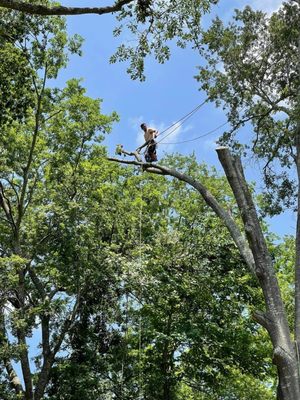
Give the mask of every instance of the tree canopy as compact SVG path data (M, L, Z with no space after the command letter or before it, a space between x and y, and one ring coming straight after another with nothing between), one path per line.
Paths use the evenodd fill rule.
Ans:
M90 98L79 79L70 79L64 87L55 87L53 80L66 65L70 54L81 54L82 39L77 35L68 38L65 20L58 15L91 12L102 14L116 12L119 25L113 33L131 32L138 45L119 47L111 61L129 60L131 77L143 79L143 59L152 52L161 63L170 57L169 40L175 39L182 48L189 42L206 57L208 65L199 69L198 80L212 101L227 108L232 130L224 134L221 143L229 145L238 153L252 149L255 155L266 160L265 171L266 184L276 201L264 200L265 212L279 213L281 205L292 206L292 194L300 201L299 191L288 169L295 164L299 173L300 148L298 114L298 22L299 4L290 0L271 16L247 8L236 12L235 20L226 26L217 18L206 32L201 29L201 17L215 1L120 1L111 6L94 9L67 8L49 3L5 2L0 0L1 5L14 11L1 10L0 34L1 108L0 175L0 396L5 400L75 399L90 400L128 399L169 400L272 399L275 395L275 363L279 380L277 387L277 399L294 400L299 392L298 351L300 332L300 225L299 218L296 244L291 237L278 245L256 210L256 199L245 179L240 159L223 146L217 150L227 178L195 160L195 156L183 157L178 154L164 158L161 164L109 159L102 141L118 120L118 114L103 115L102 100ZM250 120L254 128L252 146L234 139L235 130ZM124 168L110 161L131 164L131 168ZM294 307L293 284L297 288ZM296 269L296 284L291 278Z
M236 10L234 19L225 25L220 18L215 19L209 29L203 33L201 42L203 54L208 64L200 67L197 77L201 88L207 92L210 99L228 110L228 119L233 127L221 137L220 143L229 145L239 151L247 151L264 161L263 169L265 182L269 191L265 193L265 210L272 214L280 213L284 206L291 207L295 205L298 185L290 169L296 158L295 143L298 130L299 60L299 5L297 1L289 0L271 15L253 10L248 6L243 10ZM237 131L249 121L253 127L253 135L245 140L236 139Z
M196 49L199 43L200 28L202 16L210 11L211 5L217 4L217 0L186 0L182 1L144 0L137 1L131 0L118 0L112 6L94 7L66 7L47 1L32 2L18 1L4 1L0 0L0 7L15 10L18 15L40 15L42 22L43 16L56 15L75 15L87 13L94 13L100 15L111 14L115 15L116 23L113 33L116 37L126 34L131 36L132 40L127 43L123 40L110 59L112 63L125 61L129 64L127 71L133 79L145 80L144 67L144 60L149 55L153 55L158 62L162 63L170 58L170 42L175 42L177 46L184 48L189 44Z

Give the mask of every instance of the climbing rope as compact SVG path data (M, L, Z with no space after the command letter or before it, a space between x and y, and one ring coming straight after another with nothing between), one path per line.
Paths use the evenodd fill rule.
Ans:
M177 144L181 144L195 141L207 136L215 132L223 127L229 123L229 121L227 121L225 122L213 129L201 135L191 139L183 140L185 141L173 142L165 142L159 143L162 145L166 145L170 144L174 145Z
M219 125L215 128L201 135L194 138L176 142L162 142L162 140L163 140L172 133L178 128L177 126L167 135L158 142L156 143L160 143L162 145L167 145L171 144L174 145L186 143L195 141L207 136L215 132L230 123L228 120ZM205 101L198 106L197 110L196 109L191 112L196 111L208 101L209 98L208 97ZM245 110L246 107L245 107L241 109L241 111Z
M209 97L205 99L205 100L192 110L181 118L169 126L161 132L160 131L160 136L171 129L171 131L161 138L157 143L159 143L167 137L177 129L178 129L178 124L181 123L181 125L187 121L190 118L198 111L205 105L209 99Z

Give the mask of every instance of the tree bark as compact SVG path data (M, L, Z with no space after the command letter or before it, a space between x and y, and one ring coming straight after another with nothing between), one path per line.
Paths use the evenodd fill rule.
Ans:
M298 182L297 205L297 216L296 235L295 246L296 250L295 265L295 325L294 330L295 338L297 349L299 348L300 342L300 121L298 121L295 134L295 144L296 154L294 159L296 166ZM298 77L300 77L300 35L298 38ZM299 115L300 105L300 89L299 87L297 101L298 113Z
M299 347L300 341L300 125L299 129L296 135L295 141L296 149L296 162L298 181L297 209L297 218L296 233L295 246L296 250L295 265L295 339Z
M47 16L60 15L58 16L67 15L96 14L100 15L112 13L120 11L124 5L131 3L134 0L121 0L117 1L114 5L110 6L98 7L72 7L56 6L50 7L42 5L29 3L21 1L15 0L0 0L0 6L8 9L20 11L29 14Z

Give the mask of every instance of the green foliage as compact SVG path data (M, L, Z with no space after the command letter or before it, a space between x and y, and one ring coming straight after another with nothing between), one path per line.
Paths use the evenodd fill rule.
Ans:
M39 78L43 69L47 70L47 78L55 78L59 70L67 65L68 57L68 53L63 49L67 48L70 53L80 53L81 38L78 34L68 39L65 31L66 27L65 20L60 17L42 18L44 17L31 16L15 12L9 12L2 10L0 14L0 71L1 75L0 88L0 124L14 120L22 120L28 116L31 108L35 107L35 101L34 97L43 81Z
M238 379L249 379L254 388L248 390L252 397L271 399L273 394L265 386L270 378L270 365L267 361L271 349L265 335L251 320L249 311L253 305L259 306L261 298L255 283L249 275L225 229L203 203L195 192L176 180L171 182L163 178L144 174L135 175L133 171L121 168L119 177L96 188L89 209L92 214L96 195L101 195L101 202L113 199L112 207L97 214L97 218L104 218L111 234L108 243L102 245L102 256L104 251L108 260L103 259L102 268L109 259L111 267L105 271L107 275L117 263L119 280L114 281L110 278L110 289L120 294L117 298L112 292L109 303L103 299L108 283L105 279L105 290L92 284L94 278L90 276L91 297L84 295L88 302L84 308L86 315L82 315L71 336L71 354L60 362L53 372L49 395L54 399L75 399L78 390L86 389L80 394L83 399L106 399L114 394L118 400L136 398L140 395L149 400L190 398L195 399L216 399L225 394L233 399L245 396L246 390ZM230 190L223 180L204 166L199 167L193 157L181 158L177 156L166 159L165 163L199 177L213 191L219 189L220 201L230 202ZM79 386L70 387L69 382L72 375ZM113 303L116 308L110 312Z
M1 361L0 380L0 394L6 400L18 398L9 393L9 361L22 361L25 381L32 381L35 388L40 387L46 368L44 395L52 400L98 400L143 398L149 400L244 398L247 387L252 398L272 398L266 387L272 382L272 370L268 361L269 345L262 331L250 319L251 307L260 305L262 300L255 281L248 273L225 228L195 193L181 182L147 174L139 170L123 168L106 160L106 151L101 142L118 118L116 114L101 115L101 100L89 98L80 81L72 78L63 89L48 86L46 81L56 77L60 69L66 66L69 52L80 53L80 38L67 39L64 19L53 18L25 17L15 13L5 13L2 22L11 27L12 40L4 45L21 50L29 78L23 88L26 101L20 108L20 117L16 118L17 109L6 107L6 121L10 118L11 124L2 123L0 150L1 213L0 226L0 323ZM173 156L165 158L164 163L200 179L238 219L238 214L226 181L204 165L198 165L194 157ZM193 40L186 30L185 19L175 23L171 18L168 24L160 27L164 40L178 35L185 40ZM180 4L168 2L163 7L177 7L187 17L189 1ZM149 19L147 7L135 11L140 24ZM37 353L33 354L28 339L37 334L40 342ZM14 86L16 72L12 68L12 95L18 99L21 95ZM26 366L31 356L35 366L26 376ZM198 7L189 21L199 17ZM147 49L161 52L159 46Z
M294 324L294 293L295 285L294 281L295 259L295 240L293 236L288 236L284 238L282 243L275 247L273 253L274 253L275 265L279 282L282 289L283 299L285 303L289 321L290 327L292 328Z
M131 3L121 11L117 17L119 24L114 30L114 36L119 36L125 33L128 36L133 37L134 44L122 43L110 60L113 63L120 61L126 61L130 63L127 71L132 79L137 79L144 80L145 57L152 54L159 63L163 63L170 58L171 51L169 43L174 39L178 47L185 48L189 43L192 47L197 48L199 44L200 25L202 16L209 11L212 4L216 4L217 0L204 0L166 1L160 0L146 1L143 0Z
M298 51L299 25L299 7L294 1L286 1L271 17L259 11L253 11L248 5L243 11L237 10L233 21L225 25L218 17L207 31L203 33L202 52L208 63L199 69L197 78L202 87L219 107L222 103L228 110L228 118L233 128L223 135L220 142L229 145L238 152L250 152L263 161L264 178L267 188L264 205L265 213L278 214L284 206L291 208L294 204L296 185L294 178L290 173L290 169L294 162L295 148L295 137L297 129L299 111L298 100L299 76L298 69L299 55ZM254 136L245 140L239 140L234 134L248 122L252 123Z
M9 41L5 42L1 40L0 45L0 72L1 76L0 85L0 124L8 123L12 119L23 119L28 109L33 103L33 97L31 85L31 80L30 76L32 71L23 52L13 46Z

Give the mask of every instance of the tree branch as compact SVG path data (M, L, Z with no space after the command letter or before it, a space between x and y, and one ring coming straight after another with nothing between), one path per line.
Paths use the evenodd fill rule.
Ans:
M117 1L114 5L110 6L98 7L74 7L56 6L50 7L42 5L29 3L21 1L15 0L0 0L0 6L5 8L19 11L30 14L37 15L47 16L54 15L60 15L58 16L67 15L96 14L100 15L112 13L117 12L122 10L123 6L133 2L133 0L123 0Z
M24 394L23 388L20 380L13 367L11 362L8 358L4 358L3 361L8 377L10 384L14 391L18 394ZM0 345L9 345L6 332L4 315L3 310L4 309L1 309L0 320Z
M152 173L172 176L189 184L197 190L207 204L225 224L231 235L244 260L252 272L254 273L255 270L254 265L254 259L245 238L237 225L229 213L220 205L216 199L207 189L203 184L189 176L167 167L149 163L145 163L136 161L129 161L112 158L108 158L108 160L124 164L141 166L143 170Z
M0 183L0 207L3 209L7 219L11 224L13 227L15 231L16 227L16 226L12 212L11 206L9 200L6 196L4 190L4 188L1 182Z
M20 357L22 372L25 385L25 399L28 400L32 399L33 391L32 379L28 352L27 348L26 337L24 331L24 329L18 329L17 335L18 337L18 342L20 346L21 344L23 348Z
M60 349L63 341L67 332L68 332L75 320L80 302L81 298L81 293L79 292L74 306L72 311L70 315L66 319L56 340L53 344L53 348L51 349L49 343L49 320L44 320L43 328L42 330L44 343L43 341L43 355L44 357L42 369L39 375L38 381L35 389L34 398L35 400L39 400L43 397L46 386L47 385L51 368L55 360L55 356Z
M253 319L263 327L269 332L271 328L272 322L265 312L259 311L254 311L252 315Z
M24 391L20 380L14 369L10 360L4 360L5 367L7 372L9 381L12 387L17 394L24 394Z
M37 93L37 103L35 117L35 123L33 135L29 153L27 163L24 168L23 183L21 191L18 216L16 226L18 232L25 212L25 200L29 179L29 173L33 160L34 153L38 137L40 126L40 119L42 111L42 100L45 88L47 76L48 67L46 63L43 79L43 81L40 93ZM0 1L1 6L1 0Z

